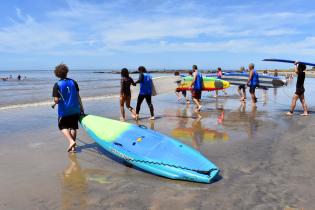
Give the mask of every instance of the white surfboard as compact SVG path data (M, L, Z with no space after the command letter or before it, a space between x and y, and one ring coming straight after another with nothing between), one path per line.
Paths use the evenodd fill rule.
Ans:
M152 79L153 83L152 88L152 96L155 96L161 94L172 92L174 92L178 86L176 82L181 80L181 77L179 76L162 76L160 77L156 77ZM132 96L134 97L139 94L140 88L140 84L136 84L138 85L136 87L132 86L131 88Z

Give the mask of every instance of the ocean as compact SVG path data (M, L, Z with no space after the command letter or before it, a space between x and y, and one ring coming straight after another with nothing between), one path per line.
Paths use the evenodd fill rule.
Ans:
M48 105L53 103L52 96L52 89L54 85L58 80L55 76L53 70L26 70L24 71L0 71L0 78L10 77L11 74L13 78L6 81L0 80L0 109L18 108L28 106L34 106L47 104ZM90 100L102 98L118 97L120 89L120 74L114 73L110 70L100 72L95 70L73 70L69 72L68 77L77 81L80 89L80 94L83 100ZM138 74L131 74L130 76L136 81L138 78ZM21 75L22 79L17 81L17 75ZM154 76L158 76L162 74L154 73Z

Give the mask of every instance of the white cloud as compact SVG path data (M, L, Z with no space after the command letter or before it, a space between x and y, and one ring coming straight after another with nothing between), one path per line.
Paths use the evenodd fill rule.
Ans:
M218 8L204 8L199 4L192 1L166 1L155 3L149 7L141 7L148 1L138 1L138 5L133 9L129 6L136 1L119 0L96 4L72 0L68 0L68 8L47 12L45 20L40 20L33 16L25 14L17 7L15 20L12 25L0 28L0 51L20 53L31 52L53 55L83 55L94 56L100 54L112 54L116 52L133 52L142 53L199 51L200 52L244 52L283 53L296 48L299 52L309 54L314 52L313 38L306 38L308 36L298 25L308 26L315 16L315 12L296 13L285 11L276 12L270 11L257 14L251 10L252 5L232 5L222 9L222 13L211 14ZM283 37L290 41L290 36L296 36L295 41L290 43L275 43L274 38ZM291 24L297 22L300 24Z

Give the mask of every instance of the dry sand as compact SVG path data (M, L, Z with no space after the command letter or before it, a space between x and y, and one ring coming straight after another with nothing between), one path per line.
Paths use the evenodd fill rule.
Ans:
M192 107L177 102L173 94L157 96L153 100L156 111L156 120L150 124L148 117L148 108L143 103L141 123L165 134L178 138L185 143L196 147L222 170L220 180L212 184L203 184L171 180L129 168L109 156L89 138L83 129L79 129L78 142L79 146L78 153L70 155L66 152L67 143L57 128L56 112L45 106L5 110L0 111L1 120L0 157L0 209L141 209L284 209L315 209L315 168L314 153L315 149L314 132L315 122L313 113L308 117L286 117L284 114L291 100L279 90L278 95L274 95L272 89L264 101L260 89L258 107L253 109L250 102L243 107L234 93L236 89L232 87L229 91L230 97L204 98L204 108L201 114L202 118L198 121ZM115 119L119 118L118 99L103 99L84 103L86 112Z

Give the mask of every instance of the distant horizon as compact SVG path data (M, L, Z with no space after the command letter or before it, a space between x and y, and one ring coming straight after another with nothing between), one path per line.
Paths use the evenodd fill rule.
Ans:
M104 72L110 72L115 71L113 72L118 72L122 69L95 69L89 68L87 69L70 69L70 71L85 71ZM54 71L54 69L15 69L13 70L0 70L0 72L8 72L13 71L11 72L26 71ZM153 71L189 71L193 69L185 69L181 68L177 69L176 68L172 68L168 69L166 68L164 69L148 69L148 72ZM257 71L266 70L273 70L278 69L276 70L283 71L291 70L294 68L287 68L283 69L277 68L270 68L268 69L256 69ZM216 68L212 69L201 69L199 68L200 71L214 71L218 70ZM221 69L224 71L238 71L239 69L240 68L237 68L233 69ZM137 71L137 69L127 69L131 72ZM310 69L312 68L307 68Z

